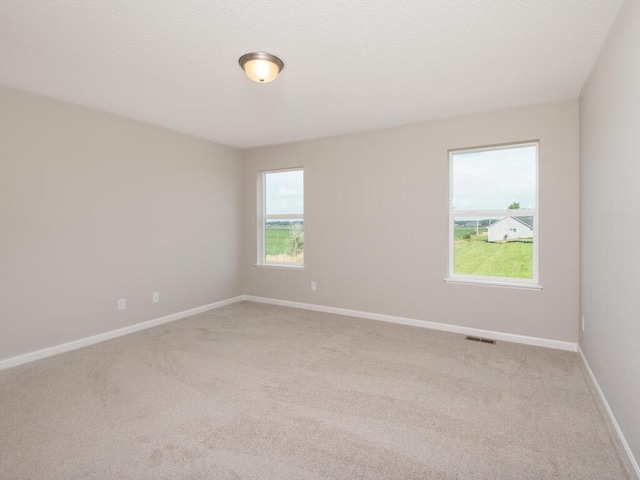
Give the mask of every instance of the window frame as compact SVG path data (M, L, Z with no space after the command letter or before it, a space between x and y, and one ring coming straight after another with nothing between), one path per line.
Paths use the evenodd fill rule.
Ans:
M445 281L451 283L465 283L509 287L543 289L539 282L539 251L540 247L539 224L539 163L540 141L535 139L528 141L478 147L453 149L448 150L448 164L449 181L448 204L449 215L448 238L448 269ZM507 209L493 210L454 210L453 205L453 195L454 191L453 178L453 159L455 154L504 150L523 147L535 147L535 174L536 185L535 192L536 198L535 209L523 209L511 210ZM504 277L464 274L455 274L455 219L462 217L474 218L484 217L529 216L533 218L533 253L532 278L525 278ZM518 214L514 215L515 210Z
M305 268L304 259L302 263L268 261L266 257L266 222L270 219L274 220L285 219L302 220L304 225L304 212L306 203L305 194L306 189L305 182L304 167L300 166L298 167L292 167L260 171L257 177L257 189L258 193L257 198L257 259L256 266L261 266L280 268L301 270ZM277 173L292 172L295 171L301 171L303 175L303 214L271 214L267 215L266 184L266 179L268 174Z

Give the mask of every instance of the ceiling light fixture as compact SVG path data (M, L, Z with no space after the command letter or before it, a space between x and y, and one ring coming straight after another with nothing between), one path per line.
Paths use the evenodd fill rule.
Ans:
M267 83L273 81L284 68L284 62L279 58L269 53L257 52L253 52L241 56L238 61L241 67L250 79L259 83Z

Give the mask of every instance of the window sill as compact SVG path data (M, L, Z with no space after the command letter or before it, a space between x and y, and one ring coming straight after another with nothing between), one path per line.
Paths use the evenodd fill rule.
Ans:
M297 271L305 270L305 265L289 264L267 263L256 263L255 266L261 268L265 267L266 268L283 269L290 270L299 270Z
M544 286L534 283L526 283L502 281L496 281L480 279L452 278L448 277L444 279L446 283L480 285L484 286L501 287L535 290L542 290Z

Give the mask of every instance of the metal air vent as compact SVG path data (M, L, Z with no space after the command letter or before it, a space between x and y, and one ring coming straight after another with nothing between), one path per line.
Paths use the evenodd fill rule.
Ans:
M465 336L465 340L473 341L481 343L486 343L495 345L496 341L495 340L478 337L472 336Z

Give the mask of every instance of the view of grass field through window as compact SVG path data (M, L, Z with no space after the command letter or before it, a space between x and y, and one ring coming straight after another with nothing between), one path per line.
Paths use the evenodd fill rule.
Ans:
M301 221L275 221L273 222L267 222L265 232L265 254L267 261L281 263L293 263L302 264L304 261L304 223Z
M303 169L281 171L265 172L263 181L265 208L264 221L264 261L268 263L290 264L304 264L304 202Z
M492 242L488 242L488 226L465 226L469 223L476 224L475 220L465 222L458 222L458 226L454 226L454 271L459 274L498 277L531 279L533 274L533 238L504 239ZM490 221L495 224L496 219L485 219L477 223L486 225Z
M534 220L536 215L537 191L537 144L528 144L475 150L454 152L450 155L452 199L451 211L452 217L452 274L456 275L526 279L534 279Z

